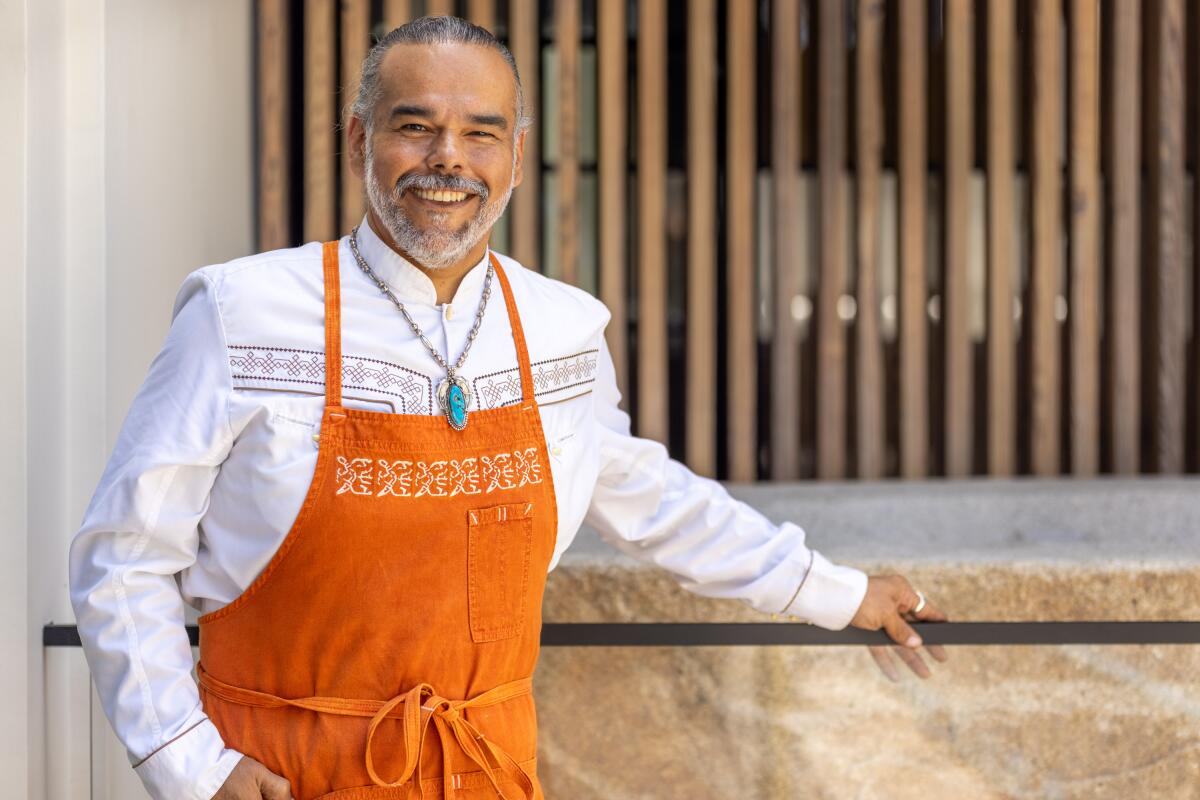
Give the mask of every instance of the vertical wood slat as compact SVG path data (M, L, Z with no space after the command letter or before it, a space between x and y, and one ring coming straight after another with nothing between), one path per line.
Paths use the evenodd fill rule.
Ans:
M736 481L752 481L756 478L757 442L756 402L757 360L755 317L755 190L757 167L755 130L756 48L756 3L740 2L727 5L726 164L726 227L727 255L726 307L728 336L726 346L729 424L728 429L729 478Z
M1183 123L1185 110L1184 87L1184 12L1182 0L1158 0L1150 6L1147 64L1149 93L1147 105L1151 126L1157 133L1156 141L1149 142L1153 155L1149 164L1149 215L1146 307L1151 315L1148 371L1151 388L1149 415L1151 420L1153 468L1158 473L1179 473L1184 467L1186 347L1185 332L1186 294L1184 290L1184 178Z
M800 294L801 244L799 233L800 205L799 157L800 117L798 86L800 68L799 45L799 0L774 0L771 19L773 75L772 88L772 138L774 274L775 279L774 338L772 345L771 404L771 476L773 480L794 480L799 477L800 419L799 365L800 351L800 327L791 312L792 299Z
M562 0L556 4L555 26L559 81L558 88L559 125L557 164L558 248L557 258L562 281L573 284L578 284L579 159L578 144L578 108L580 0Z
M945 413L944 460L947 477L963 477L971 474L973 457L972 393L973 376L972 353L968 321L969 296L967 283L970 182L974 141L973 122L973 23L972 0L947 0L945 8L945 76L946 80L944 229L945 235L943 297L944 301Z
M1013 285L1017 274L1013 232L1013 217L1015 152L1014 121L1015 105L1014 84L1015 10L1011 2L988 2L987 7L987 196L988 323L987 328L987 472L994 476L1009 476L1015 473L1016 386L1013 305Z
M1111 38L1111 95L1106 123L1109 142L1107 209L1107 254L1109 275L1106 320L1107 393L1109 400L1105 431L1111 447L1111 471L1117 474L1136 474L1140 465L1140 421L1141 415L1139 341L1140 318L1139 251L1140 210L1140 125L1133 122L1140 115L1141 45L1141 7L1138 2L1119 1L1106 4L1104 11L1105 25Z
M899 132L900 302L899 306L900 394L900 472L904 478L923 478L928 472L928 441L927 331L926 314L927 284L925 258L927 132L926 128L927 82L927 9L924 2L899 3Z
M369 48L370 38L370 0L341 0L341 84L343 88L340 99L343 108L352 103L357 91L361 66ZM350 149L346 125L341 138L342 155L341 176L341 226L344 231L359 223L365 211L365 201L362 182L351 170L349 157Z
M1041 476L1057 475L1061 471L1060 438L1060 378L1059 335L1055 312L1059 283L1059 247L1062 185L1060 153L1061 119L1060 54L1060 13L1058 0L1036 0L1033 9L1032 70L1037 79L1031 81L1032 103L1030 302L1031 363L1030 368L1031 413L1030 444L1032 473Z
M1099 471L1099 295L1100 283L1099 260L1099 55L1098 0L1072 0L1070 18L1070 212L1070 382L1071 470L1076 476L1091 476Z
M688 137L687 172L688 200L687 345L686 352L687 364L686 453L689 466L695 473L708 477L716 477L716 330L716 159L716 9L714 0L688 0ZM617 8L623 3L611 3Z
M431 16L445 16L454 14L455 8L454 0L426 0L426 15Z
M389 31L411 20L412 18L412 5L411 0L385 0L383 13L385 26Z
M259 250L268 250L292 245L289 227L291 190L289 176L289 83L288 56L289 4L281 0L263 0L257 5L259 38L258 75L260 90L258 121L260 131L258 160L259 164L258 237Z
M469 0L468 5L468 19L473 23L490 31L494 32L495 18L495 0Z
M845 329L838 313L838 303L843 291L845 267L845 222L842 201L842 182L844 163L845 112L844 99L847 93L844 56L844 20L842 0L822 0L819 11L818 144L820 211L820 276L817 309L817 421L817 476L822 479L841 479L845 473L846 417Z
M667 246L665 228L666 162L666 46L667 42L666 0L640 0L638 7L637 77L638 117L637 164L638 212L638 362L637 435L666 443L668 434L667 397L667 375L666 268Z
M512 257L528 268L542 270L539 245L541 212L540 187L541 157L537 118L539 114L540 65L541 51L537 0L510 0L509 46L518 67L528 110L536 119L525 135L523 155L523 182L513 193L510 203L512 217L511 238Z
M1189 60L1186 89L1189 103L1186 127L1192 162L1192 246L1191 349L1188 366L1188 414L1190 418L1191 436L1185 468L1192 472L1200 472L1200 243L1200 169L1195 165L1200 164L1200 10L1193 3L1187 10Z
M884 0L858 0L858 18L855 79L856 129L856 248L857 308L855 345L856 365L856 453L858 478L877 479L884 474L884 389L883 352L878 319L879 301L877 283L880 229L880 176L882 165L884 132L882 82L882 57Z
M626 224L628 155L627 150L627 29L625 3L603 3L597 6L598 113L598 256L600 298L612 315L606 331L607 345L613 360L618 386L624 391L627 386L628 368L626 326L626 289L627 237Z
M336 23L334 5L323 0L307 0L305 7L304 134L305 167L304 172L304 219L303 240L308 241L325 241L335 238L337 229L336 109Z

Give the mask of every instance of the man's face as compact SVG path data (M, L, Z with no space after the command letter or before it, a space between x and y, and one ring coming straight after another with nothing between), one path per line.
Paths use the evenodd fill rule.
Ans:
M524 136L516 132L516 81L502 55L487 47L456 44L422 45L399 44L389 49L382 64L380 79L382 95L374 110L372 133L368 135L360 119L350 120L351 167L364 180L371 210L401 250L428 269L446 268L458 262L486 237L504 210L514 187L520 183Z

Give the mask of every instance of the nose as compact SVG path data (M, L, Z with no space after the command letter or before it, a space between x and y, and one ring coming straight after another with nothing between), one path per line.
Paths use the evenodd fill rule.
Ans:
M443 173L459 173L464 169L463 152L457 139L450 131L444 130L433 138L427 160L427 166L432 170Z

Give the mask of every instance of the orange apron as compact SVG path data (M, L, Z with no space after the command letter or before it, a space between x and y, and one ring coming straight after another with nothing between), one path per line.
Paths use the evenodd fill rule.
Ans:
M557 535L556 501L525 340L509 282L496 258L491 257L509 315L524 398L518 405L471 412L466 430L454 431L444 417L369 411L342 407L338 242L324 245L326 364L326 399L314 476L298 516L280 547L254 582L230 604L200 617L200 662L197 667L202 705L228 744L289 780L296 800L335 800L432 797L479 798L543 798L536 774L536 716L530 681L539 653L543 590Z

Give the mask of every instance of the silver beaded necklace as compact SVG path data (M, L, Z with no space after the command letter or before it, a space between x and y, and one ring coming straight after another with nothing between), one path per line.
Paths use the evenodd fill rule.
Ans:
M458 374L478 333L491 292L491 283L494 270L489 258L481 299L474 323L468 334L466 343L456 362L450 366L428 339L402 303L387 284L376 276L360 253L357 245L357 226L352 229L349 241L351 250L359 267L398 308L408 323L411 329L419 338L435 361L447 372L446 376L439 384L437 391L438 403L450 426L456 430L462 430L466 427L468 410L472 397L467 381Z

